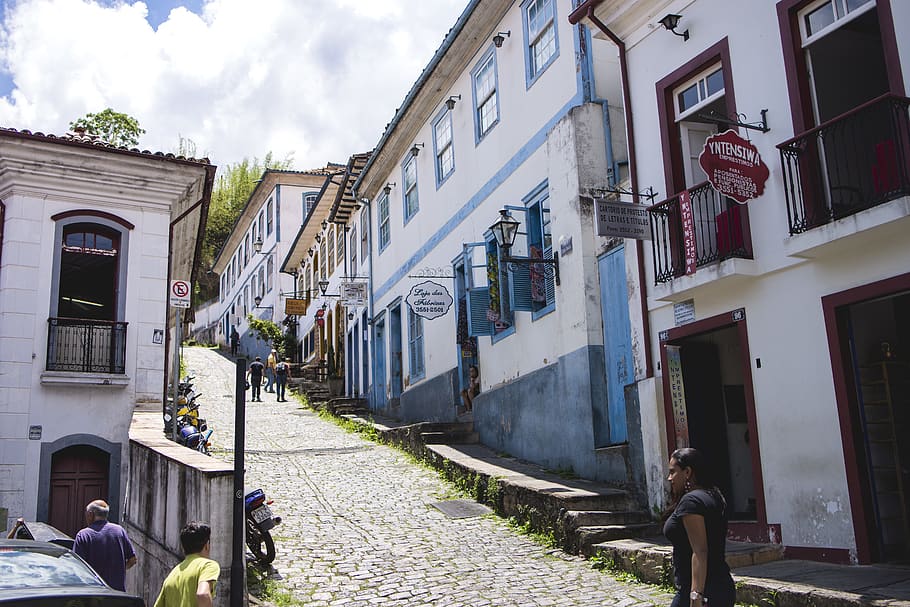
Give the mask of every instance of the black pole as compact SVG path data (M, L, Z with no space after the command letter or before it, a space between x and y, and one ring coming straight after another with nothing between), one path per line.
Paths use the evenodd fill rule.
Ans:
M234 466L233 485L233 510L231 582L230 589L230 607L243 607L245 585L244 581L245 563L244 536L245 526L244 489L245 420L245 401L247 360L239 357L236 361Z

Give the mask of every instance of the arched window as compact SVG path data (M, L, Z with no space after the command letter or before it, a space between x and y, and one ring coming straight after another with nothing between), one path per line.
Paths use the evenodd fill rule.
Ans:
M118 260L120 249L120 234L115 230L98 224L77 223L64 226L61 243L57 317L117 321Z

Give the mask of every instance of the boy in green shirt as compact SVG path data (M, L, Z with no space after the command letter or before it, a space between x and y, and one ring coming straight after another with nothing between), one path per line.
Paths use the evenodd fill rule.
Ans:
M180 532L181 545L186 556L182 562L173 568L165 580L154 607L212 607L216 583L221 569L216 561L209 559L211 528L203 523L193 522L186 525Z

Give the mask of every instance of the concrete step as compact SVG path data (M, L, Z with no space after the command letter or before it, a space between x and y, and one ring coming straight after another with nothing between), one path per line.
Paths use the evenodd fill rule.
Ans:
M574 532L574 538L569 542L569 546L574 551L587 557L592 556L598 552L598 546L605 542L623 539L639 538L652 536L660 532L660 524L655 522L618 524L611 525L589 526L578 527Z
M561 518L561 523L565 528L570 530L582 527L648 523L652 522L649 512L641 510L601 511L566 511Z
M422 442L427 445L432 444L473 444L479 442L479 436L477 432L469 431L458 431L450 432L438 431L436 432L422 432L420 435Z

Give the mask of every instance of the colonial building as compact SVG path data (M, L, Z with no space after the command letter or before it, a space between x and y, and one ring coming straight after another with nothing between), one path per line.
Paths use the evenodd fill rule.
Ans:
M647 247L645 281L652 359L662 385L662 404L642 405L642 427L667 428L655 451L688 444L706 451L728 500L733 536L785 544L788 555L846 562L907 560L910 543L910 221L910 104L903 75L910 63L910 4L894 0L719 0L669 1L587 0L572 13L570 21L588 24L600 39L616 44L625 83L632 189L652 187L659 193L650 209L652 238Z
M7 129L0 132L0 358L0 515L5 525L19 517L47 522L72 535L83 525L84 505L95 498L109 501L115 521L124 500L128 430L134 409L144 404L160 410L166 380L167 344L173 349L168 314L169 278L192 282L216 169L207 161L117 148L78 133L60 137Z
M410 422L470 420L484 445L545 466L628 488L644 503L644 468L638 410L639 389L652 392L637 280L638 247L595 235L593 197L616 187L626 169L625 142L615 46L591 38L587 29L567 22L572 2L552 0L470 2L396 112L356 183L357 199L367 201L371 235L368 242L371 290L371 407ZM479 369L480 391L469 410L460 392L469 388L470 367ZM510 249L499 245L495 234L502 227L516 239Z

